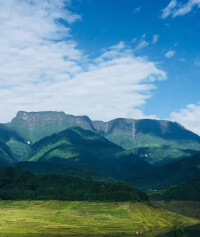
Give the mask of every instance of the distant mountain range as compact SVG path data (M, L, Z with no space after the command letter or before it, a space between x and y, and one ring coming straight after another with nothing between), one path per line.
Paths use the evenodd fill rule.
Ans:
M15 118L10 122L6 124L0 124L0 166L6 166L21 167L23 170L30 171L38 175L58 174L64 176L70 176L106 182L114 183L120 180L130 184L136 185L148 191L165 189L173 185L182 185L187 182L200 178L200 137L196 134L186 129L178 123L163 120L143 119L139 120L120 118L108 122L96 121L92 121L88 116L79 116L67 115L62 112L18 112Z
M177 123L163 120L141 119L137 120L120 118L107 122L97 121L92 121L88 116L78 116L68 115L63 112L24 112L22 111L17 113L16 117L9 123L5 125L16 132L20 137L24 139L24 142L33 144L41 139L54 133L58 133L68 128L76 127L78 126L86 130L89 130L102 136L121 147L130 151L144 160L153 165L160 165L172 162L177 160L194 154L200 151L200 137ZM19 148L12 144L10 145L12 152L18 154L18 159L28 158L24 154L27 154L27 147L23 145L23 150L19 153L14 151Z

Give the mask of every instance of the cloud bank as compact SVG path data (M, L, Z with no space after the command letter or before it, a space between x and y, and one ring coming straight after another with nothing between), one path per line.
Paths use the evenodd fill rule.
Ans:
M170 119L178 122L185 126L188 129L200 135L200 103L196 104L198 105L192 104L187 105L183 110L182 108L179 112L175 112L171 113L170 118Z
M54 1L45 0L41 1L37 0L2 0L0 6L0 29L1 33L0 42L0 98L1 122L6 122L10 120L18 110L34 111L49 110L63 111L67 113L78 115L88 114L92 119L97 119L108 120L117 117L131 117L138 118L145 117L140 107L146 103L147 99L151 97L151 91L155 88L154 81L166 79L166 73L158 68L157 64L141 57L134 56L133 50L123 42L120 43L107 49L97 58L93 60L81 50L78 47L71 34L70 28L73 23L82 17L68 10L69 1L60 0Z

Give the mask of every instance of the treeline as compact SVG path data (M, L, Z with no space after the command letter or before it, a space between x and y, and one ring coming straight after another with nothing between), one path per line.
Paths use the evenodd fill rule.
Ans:
M158 200L164 200L168 201L171 200L175 200L194 201L200 201L200 179L192 181L191 181L181 185L177 186L173 186L165 190L157 192L151 196L151 199Z
M5 200L24 200L28 199L33 200L74 200L80 201L84 200L93 201L136 201L140 202L148 200L148 196L143 192L136 188L122 183L110 183L100 182L74 177L68 177L60 175L48 175L40 177L28 171L24 171L20 168L6 167L8 168L0 168L0 199Z

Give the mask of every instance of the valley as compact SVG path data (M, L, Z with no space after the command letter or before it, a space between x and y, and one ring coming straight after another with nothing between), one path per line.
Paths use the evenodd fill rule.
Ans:
M200 137L176 123L168 121L145 119L141 120L125 119L116 119L109 122L93 121L86 116L79 116L67 115L62 112L19 112L15 118L9 123L0 125L0 200L0 234L12 237L13 232L20 237L28 237L33 234L40 236L84 236L138 236L164 236L171 231L174 221L178 218L187 231L191 232L190 226L199 225L200 199Z

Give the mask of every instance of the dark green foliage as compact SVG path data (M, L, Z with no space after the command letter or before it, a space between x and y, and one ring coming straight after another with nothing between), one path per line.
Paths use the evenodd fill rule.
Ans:
M89 167L93 168L99 172L105 173L114 177L115 178L125 180L131 182L138 176L147 171L151 169L150 165L133 154L126 151L122 148L109 141L103 137L93 132L77 127L75 128L67 129L62 132L44 138L32 146L32 152L30 157L30 161L37 161L44 162L50 161L58 164L69 165L89 166Z
M148 201L148 196L137 188L121 183L113 183L97 182L89 180L79 178L62 176L60 175L49 175L41 177L35 175L30 172L24 171L19 168L13 168L10 167L6 168L0 168L0 199L7 200L23 200L27 199L40 200L79 200L102 201Z
M168 190L161 191L152 195L151 198L157 200L167 200L167 201L171 200L175 200L192 201L200 201L200 178L199 180L191 181L181 185L177 186L173 186L167 189Z
M185 226L183 222L181 220L179 216L177 216L176 219L175 218L172 224L172 228L171 233L173 237L188 237L188 236L185 232Z
M200 154L199 154L194 155L194 156L183 159L174 163L166 165L161 167L157 167L141 177L137 182L138 186L142 187L146 189L164 189L172 185L178 185L182 184L191 180L200 179Z
M22 162L12 165L15 167L19 167L24 170L27 171L33 172L34 174L42 176L42 175L53 174L58 174L66 176L78 177L82 178L95 180L98 181L113 182L117 182L117 180L105 174L99 172L95 170L95 169L88 166L74 165L70 165L72 164L65 165L57 163L49 162Z

